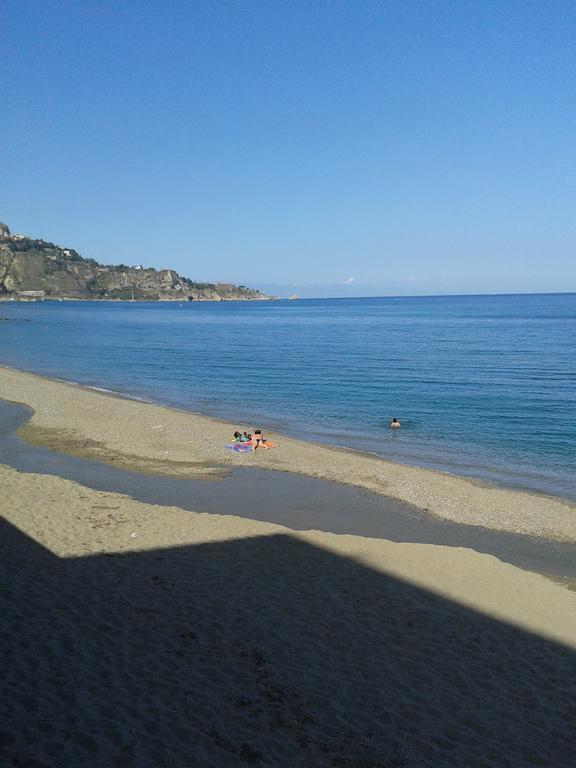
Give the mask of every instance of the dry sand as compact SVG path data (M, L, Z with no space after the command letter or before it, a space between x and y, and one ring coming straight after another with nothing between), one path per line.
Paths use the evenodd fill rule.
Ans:
M243 766L373 768L527 768L531 766L574 766L576 706L576 594L541 577L468 550L390 542L314 532L295 534L270 524L143 504L123 496L91 490L66 480L0 467L0 650L0 765L34 768L110 768L114 766L194 768Z
M61 451L96 458L118 466L162 474L189 476L200 473L221 473L223 469L241 464L287 471L358 486L417 506L443 519L505 531L571 541L576 540L576 505L557 498L498 488L452 475L406 466L357 452L324 446L269 433L277 447L268 451L262 450L239 457L225 448L235 429L253 425L234 425L193 413L125 399L0 366L0 398L29 405L35 410L31 420L19 433L31 443L48 446Z
M119 494L96 491L57 477L23 473L0 465L0 765L30 768L230 768L249 764L269 768L445 768L572 768L576 751L576 594L542 577L469 550L309 532L295 534L277 525L140 503ZM32 406L35 415L24 431L25 439L137 469L172 474L216 473L239 460L221 447L230 438L230 425L192 414L116 398L39 377L0 368L0 397ZM574 506L552 499L497 490L463 480L277 436L278 449L244 456L242 462L343 480L414 502L446 517L561 538L574 537Z

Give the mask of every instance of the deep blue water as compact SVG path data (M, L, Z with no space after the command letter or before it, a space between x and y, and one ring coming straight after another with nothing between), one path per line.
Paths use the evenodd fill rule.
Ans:
M240 427L274 428L293 435L367 450L391 459L576 499L576 294L346 299L232 303L104 303L58 302L0 304L0 315L14 320L0 323L0 362L18 368L117 391L230 419ZM387 427L392 416L400 418L403 428L395 433Z

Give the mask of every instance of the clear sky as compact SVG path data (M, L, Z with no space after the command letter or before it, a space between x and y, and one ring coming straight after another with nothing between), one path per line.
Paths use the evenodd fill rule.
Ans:
M169 267L192 279L233 281L287 295L369 295L576 290L576 4L571 0L395 0L203 0L98 0L3 0L0 6L0 218L15 231L55 241L103 262Z

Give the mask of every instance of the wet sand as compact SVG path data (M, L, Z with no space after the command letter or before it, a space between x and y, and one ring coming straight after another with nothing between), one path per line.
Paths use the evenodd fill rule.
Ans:
M435 768L572 767L576 744L576 593L538 575L464 547L392 542L381 538L313 530L290 531L287 526L214 511L225 501L218 488L257 483L266 495L266 508L305 523L317 507L319 522L337 527L357 513L359 527L381 524L382 515L409 515L406 499L386 499L375 467L383 465L384 480L402 468L341 452L277 437L278 449L238 458L221 449L231 426L191 414L116 398L41 378L0 369L0 396L33 407L32 421L19 430L27 440L69 451L67 458L41 448L38 454L8 435L0 468L0 753L8 766L39 768L73 767L212 768L254 765L269 768ZM324 475L350 467L356 489L267 470L279 462L296 466L303 456L315 457ZM74 462L73 451L106 462L100 490L62 477ZM570 504L527 496L544 507L544 518L562 548L569 537ZM179 491L179 505L162 503L159 496L137 501L138 484L146 497L164 479L168 490L183 482L203 491ZM505 502L509 495L471 484L476 493L486 492L507 526L516 524ZM114 472L127 475L132 497L106 488ZM381 495L375 497L365 489L370 471ZM329 518L339 490L349 495ZM438 482L430 506L450 487ZM28 415L9 409L15 427ZM456 483L456 506L465 481L448 477ZM368 498L383 503L362 514ZM417 475L423 495L428 471ZM98 474L91 460L83 471ZM532 532L545 532L531 521Z
M282 525L292 530L312 530L405 542L461 547L496 556L500 560L546 575L568 585L576 578L576 544L492 530L482 527L449 522L428 514L411 505L363 489L285 472L239 467L233 469L223 476L214 475L185 478L134 472L91 459L59 453L48 448L29 445L15 434L32 416L31 409L0 401L0 463L23 472L49 474L64 478L96 490L119 493L141 502L200 512L234 516Z
M498 488L456 476L402 465L353 451L329 447L269 433L277 447L240 456L225 448L236 428L251 428L251 425L230 424L194 413L135 401L34 375L0 367L0 398L30 406L34 412L32 418L20 431L21 437L31 443L66 453L94 458L121 468L175 477L218 476L237 466L279 470L359 487L411 505L445 520L560 541L574 541L576 537L576 504L557 498Z
M0 605L1 609L0 742L6 766L174 767L291 766L439 768L568 767L573 765L576 685L576 594L543 578L466 549L412 544L316 532L291 533L279 525L142 503L114 493L96 491L58 477L20 472L0 466Z

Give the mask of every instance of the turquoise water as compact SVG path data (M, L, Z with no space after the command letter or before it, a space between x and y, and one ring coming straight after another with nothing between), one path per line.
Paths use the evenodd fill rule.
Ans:
M576 500L576 294L540 295L343 299L240 303L85 303L79 302L3 303L0 312L12 321L0 323L0 363L230 419L239 426L273 428L295 436L367 450L394 460L463 474L507 486L521 487ZM402 430L393 433L387 426L394 415L402 421Z

